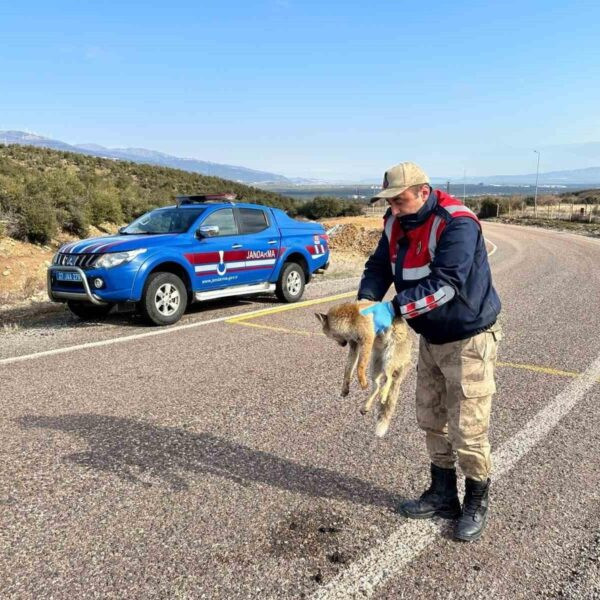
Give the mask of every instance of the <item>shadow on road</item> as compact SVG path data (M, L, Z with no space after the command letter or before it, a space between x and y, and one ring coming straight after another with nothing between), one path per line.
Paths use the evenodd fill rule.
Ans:
M48 330L96 328L103 325L137 328L151 329L153 326L144 321L141 316L132 311L119 313L114 311L105 317L83 321L72 314L64 304L46 302L33 306L3 310L0 314L0 325L13 326L20 330ZM250 310L255 310L281 303L276 297L264 295L229 297L194 303L188 306L182 321L178 324L185 324L195 317L202 317L203 313L230 308L246 308Z
M326 469L305 465L217 437L210 434L189 432L179 428L163 427L124 418L91 414L73 414L54 417L27 415L15 420L24 428L42 428L66 432L84 440L89 446L89 450L64 457L69 462L115 475L125 480L148 487L153 485L140 479L140 475L159 478L175 491L188 489L185 474L213 474L232 480L241 485L259 483L315 497L338 499L360 504L394 508L403 498L362 480Z

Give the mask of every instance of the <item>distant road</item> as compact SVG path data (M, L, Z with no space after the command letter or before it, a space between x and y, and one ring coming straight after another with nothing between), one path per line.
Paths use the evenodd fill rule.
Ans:
M420 493L427 482L428 459L414 413L414 374L409 380L389 434L381 440L374 437L374 421L358 414L362 393L355 387L347 399L339 396L345 351L321 335L314 313L355 294L357 279L323 282L307 287L306 303L282 306L270 298L201 304L174 329L151 329L119 316L99 325L70 326L64 317L42 320L0 338L1 419L0 500L0 598L208 598L215 599L278 598L587 598L598 592L600 441L599 241L551 231L484 223L485 235L497 248L491 258L494 279L503 302L504 339L501 346L491 432L495 460L490 523L482 541L470 545L453 542L445 523L407 521L392 511L401 498Z

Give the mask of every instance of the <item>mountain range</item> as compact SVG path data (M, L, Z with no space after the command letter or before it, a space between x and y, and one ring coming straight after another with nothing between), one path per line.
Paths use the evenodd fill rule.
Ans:
M0 144L16 144L43 147L64 151L79 153L105 158L116 159L162 166L213 176L248 184L262 184L267 183L292 184L310 180L290 179L278 174L251 169L245 167L204 161L191 158L182 158L143 148L107 148L97 144L89 143L73 145L57 140L31 133L20 131L0 131Z
M596 185L600 184L600 167L589 167L580 169L554 171L539 173L539 185L570 185L585 184ZM536 180L536 173L519 175L502 175L482 177L467 177L465 181L469 183L500 184L509 185L525 184L534 185ZM451 178L455 182L463 181L461 177Z
M182 158L143 148L108 148L92 143L74 145L28 132L7 130L0 132L0 144L15 144L37 146L119 160L124 160L173 168L222 178L261 187L282 186L300 186L321 183L314 180L300 177L290 178L275 173L250 169L245 167L204 161L192 158ZM586 168L539 173L539 185L600 185L600 166ZM536 173L519 175L503 175L480 177L466 177L465 182L471 184L475 183L517 185L534 185L536 180ZM437 183L449 180L462 183L462 177L431 177ZM380 177L353 183L379 184ZM582 144L582 151L588 152L593 144Z

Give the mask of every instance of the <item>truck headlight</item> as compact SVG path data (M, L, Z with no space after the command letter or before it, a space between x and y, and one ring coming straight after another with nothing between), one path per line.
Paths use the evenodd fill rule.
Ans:
M148 249L143 248L125 252L107 253L98 258L94 263L93 268L111 268L131 261Z

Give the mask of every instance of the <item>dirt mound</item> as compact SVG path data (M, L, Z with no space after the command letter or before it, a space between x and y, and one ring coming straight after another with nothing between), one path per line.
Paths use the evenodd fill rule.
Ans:
M0 238L0 310L4 305L43 293L45 289L46 270L53 256L53 249L48 246L39 246L7 238Z
M364 215L360 216L327 218L320 221L327 229L335 225L345 225L350 224L364 227L370 229L377 229L382 230L383 224L383 213L382 213Z
M373 253L381 236L382 230L363 227L352 224L339 225L331 236L329 243L331 249L346 252L355 252L367 256Z

